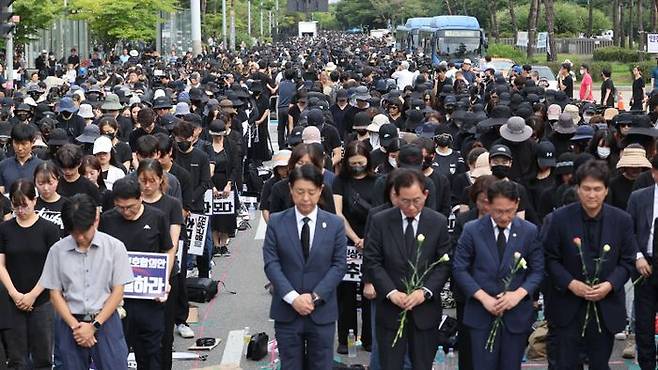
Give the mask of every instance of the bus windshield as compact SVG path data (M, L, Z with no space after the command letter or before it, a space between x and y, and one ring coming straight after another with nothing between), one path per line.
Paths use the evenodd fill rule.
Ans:
M479 31L465 30L447 30L438 32L437 43L436 48L439 55L457 56L457 57L479 53L481 45L481 40Z

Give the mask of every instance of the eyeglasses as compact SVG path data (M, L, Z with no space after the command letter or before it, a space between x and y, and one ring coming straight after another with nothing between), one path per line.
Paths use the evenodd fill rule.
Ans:
M412 205L416 207L420 207L423 203L425 201L421 198L416 198L412 199L399 199L399 202L402 206L406 207L410 207Z

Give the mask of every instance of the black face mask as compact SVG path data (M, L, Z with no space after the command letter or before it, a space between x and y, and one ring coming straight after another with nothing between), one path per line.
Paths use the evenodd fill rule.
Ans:
M72 118L73 114L74 113L68 112L62 112L61 115L65 120L70 120Z
M431 167L433 163L433 158L431 157L425 157L422 164L422 168L423 170L427 169Z
M363 136L367 134L367 130L356 130L356 132L359 136Z
M449 114L453 113L454 111L454 106L446 106L445 108L445 112Z
M446 136L440 136L435 139L437 146L442 147L447 147L451 146L452 142L452 140L450 137Z
M105 136L109 138L111 140L113 140L116 136L116 132L109 134L103 134L103 136Z
M191 145L192 145L190 141L182 141L176 143L178 148L181 152L186 152L190 149Z
M495 177L499 179L503 179L509 177L509 173L511 168L510 166L502 165L492 165L491 168L492 173Z
M356 166L350 166L352 171L354 175L359 175L364 174L367 170L367 166L364 166L358 165Z

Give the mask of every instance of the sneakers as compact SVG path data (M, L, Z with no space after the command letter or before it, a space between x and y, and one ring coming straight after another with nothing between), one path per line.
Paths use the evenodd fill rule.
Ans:
M221 257L229 257L232 255L227 247L228 246L220 246L219 248L219 252Z
M626 332L623 331L623 332L616 333L615 336L614 336L616 340L622 341L627 339L627 335Z
M231 254L228 248L224 245L225 246L215 246L213 252L213 257L229 257L232 255Z
M176 327L178 333L181 337L186 338L193 338L195 334L191 328L185 324L178 324Z
M635 359L636 345L635 339L633 335L629 335L627 340L626 341L622 356L625 359Z

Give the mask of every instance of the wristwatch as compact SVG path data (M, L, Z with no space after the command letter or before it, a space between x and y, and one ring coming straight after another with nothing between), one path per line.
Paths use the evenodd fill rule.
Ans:
M94 320L92 324L95 330L97 331L101 328L102 324L99 322L95 320Z
M323 302L319 295L317 293L313 292L312 294L313 300L313 304L315 307L319 306Z
M432 297L432 295L429 290L425 289L423 290L424 292L424 296L425 300L430 300Z

